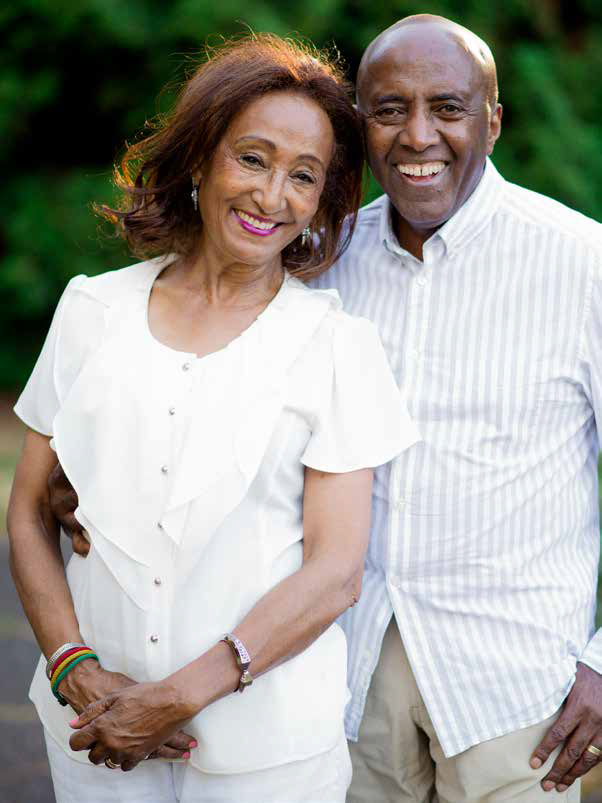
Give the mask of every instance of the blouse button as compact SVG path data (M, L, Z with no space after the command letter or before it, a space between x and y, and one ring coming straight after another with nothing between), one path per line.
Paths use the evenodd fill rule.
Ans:
M155 634L154 634L150 636L150 639L151 643L157 643L159 640L159 636Z
M182 365L182 369L183 371L187 371L191 368L190 363L187 362Z
M161 468L161 472L164 474L167 474L168 472L168 467L165 465L164 464Z
M160 577L155 577L154 579L154 583L156 586L160 586L162 583L162 581Z
M160 520L157 524L158 529L163 530L164 528L164 526Z
M176 411L175 407L170 407L168 413L169 411L169 415L172 416L174 415Z

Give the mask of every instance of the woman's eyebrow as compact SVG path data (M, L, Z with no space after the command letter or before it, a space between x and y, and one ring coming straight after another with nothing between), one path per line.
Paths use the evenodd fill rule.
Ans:
M241 144L247 141L260 142L270 150L274 151L278 148L272 141L260 136L249 135L240 136L235 142L235 146ZM295 158L299 161L312 161L324 169L324 165L321 159L313 154L304 153L299 155Z

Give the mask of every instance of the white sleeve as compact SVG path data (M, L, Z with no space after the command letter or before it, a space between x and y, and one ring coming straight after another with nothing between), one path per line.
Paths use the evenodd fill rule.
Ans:
M52 436L52 425L66 392L82 366L85 355L93 343L98 341L104 320L102 306L88 295L78 292L87 277L80 275L70 280L59 301L43 347L30 377L14 408L16 415L29 427L46 436Z
M335 473L341 473L380 465L388 462L420 439L405 402L396 384L375 326L366 319L350 317L341 313L333 334L331 384L324 392L322 407L317 413L312 435L301 459L303 464L313 469Z

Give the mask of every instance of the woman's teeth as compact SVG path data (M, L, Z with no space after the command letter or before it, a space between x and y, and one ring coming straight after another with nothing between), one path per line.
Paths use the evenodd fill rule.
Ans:
M413 176L426 176L435 175L441 172L445 167L445 162L439 161L421 164L398 164L397 167L400 173Z
M272 222L268 222L262 221L240 210L236 210L236 213L239 217L250 225L257 229L264 230L268 231L276 227L279 224Z

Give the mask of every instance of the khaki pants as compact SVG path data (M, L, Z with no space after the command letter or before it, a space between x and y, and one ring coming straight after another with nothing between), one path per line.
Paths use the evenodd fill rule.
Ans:
M558 750L540 770L532 770L528 764L531 754L557 715L541 723L477 745L449 759L444 756L411 670L396 623L393 619L385 635L379 661L368 692L365 712L360 729L358 743L350 743L353 771L353 778L346 803L500 803L504 801L535 803L539 801L575 803L580 799L579 781L575 783L564 793L542 791L540 781L550 770Z

